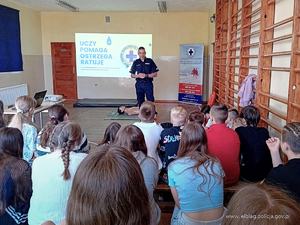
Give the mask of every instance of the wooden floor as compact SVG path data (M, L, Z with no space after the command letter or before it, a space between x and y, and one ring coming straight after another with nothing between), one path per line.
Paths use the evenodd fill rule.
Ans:
M64 104L68 110L70 114L70 119L78 123L81 127L83 131L87 136L88 140L93 143L98 143L102 140L106 127L112 122L117 122L123 125L127 125L132 124L139 120L105 120L106 116L113 110L116 110L116 108L105 107L97 108L73 108L73 101L68 101ZM170 121L170 111L173 107L180 106L184 107L188 112L195 110L199 110L199 106L189 104L175 103L155 103L158 114L157 115L157 123L168 122ZM47 113L46 112L43 117L45 122L47 119Z
M95 148L95 144L97 144L102 140L106 127L112 122L119 122L122 126L132 124L139 120L105 120L106 116L113 110L116 110L116 108L103 107L101 108L73 108L74 101L66 101L65 106L68 110L70 114L69 119L75 121L81 126L82 130L86 135L90 143L92 148ZM193 110L200 110L199 106L190 104L174 103L155 103L156 107L156 111L158 112L156 121L159 123L166 122L170 122L170 111L173 107L180 106L184 107L188 113ZM164 225L170 224L172 213L172 209L173 205L166 202L160 202L155 198L162 210L161 220L159 224ZM43 113L43 120L45 124L49 118L47 113ZM39 115L36 115L36 123L39 127Z

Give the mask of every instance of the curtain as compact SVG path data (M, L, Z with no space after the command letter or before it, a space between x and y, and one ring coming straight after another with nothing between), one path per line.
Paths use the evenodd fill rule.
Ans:
M23 71L23 66L21 50L20 29L19 15L19 11L2 5L0 5L0 72Z

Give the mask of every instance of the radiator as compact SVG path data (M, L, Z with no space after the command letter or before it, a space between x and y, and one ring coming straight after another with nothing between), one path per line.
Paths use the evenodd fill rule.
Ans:
M23 84L19 85L13 86L8 87L0 88L0 100L2 100L4 104L4 106L8 107L9 106L14 105L15 101L19 96L28 95L28 89L27 84Z

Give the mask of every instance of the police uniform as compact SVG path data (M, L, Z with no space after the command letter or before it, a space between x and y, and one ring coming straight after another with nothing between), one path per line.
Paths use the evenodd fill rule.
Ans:
M145 94L148 101L150 101L154 102L153 89L153 78L146 77L144 78L136 78L136 84L135 84L137 99L140 108L141 104L145 101ZM144 62L140 59L136 59L133 63L131 68L129 72L133 74L137 74L142 73L149 74L154 73L159 71L159 70L153 60L149 58L144 58Z

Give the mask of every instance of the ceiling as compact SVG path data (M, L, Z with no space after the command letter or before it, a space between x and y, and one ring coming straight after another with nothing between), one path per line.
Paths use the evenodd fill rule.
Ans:
M78 7L80 12L86 11L125 12L159 12L157 0L63 0L77 7ZM214 0L165 0L166 2L168 12L208 12L214 4ZM27 6L34 9L41 11L69 11L66 9L61 7L54 2L57 0L8 0L8 1Z

